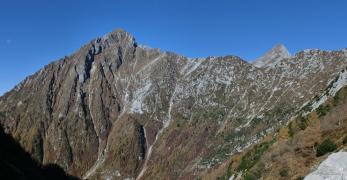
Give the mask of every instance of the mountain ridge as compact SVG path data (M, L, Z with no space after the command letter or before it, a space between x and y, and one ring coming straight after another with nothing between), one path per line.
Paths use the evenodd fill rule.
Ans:
M169 52L163 52L157 49L144 48L137 44L133 36L120 30L103 37L93 40L71 55L49 64L25 80L13 90L0 97L0 112L7 114L6 118L0 118L0 124L29 152L40 162L44 164L54 162L63 167L67 172L80 177L88 177L92 179L105 178L137 178L143 179L159 177L190 179L203 175L204 171L223 162L231 154L241 151L287 122L301 106L325 88L347 62L346 51L304 51L283 59L275 68L271 67L258 68L236 56L231 56L200 58L188 58Z
M92 40L87 43L82 45L81 47L84 47L90 45L95 46L96 49L92 50L98 52L98 48L102 49L102 45L105 48L109 47L109 45L107 39L112 39L110 43L115 43L115 41L112 36L126 36L130 42L130 45L132 42L135 46L139 46L143 49L155 50L162 53L173 53L177 55L177 56L184 57L190 60L193 59L204 59L222 57L234 56L238 58L259 68L259 67L268 66L266 64L271 62L260 62L266 55L279 47L285 49L285 51L288 51L288 56L292 56L293 57L301 54L313 52L326 52L343 51L347 56L347 48L343 48L339 50L331 50L311 49L307 49L301 50L297 52L294 54L290 54L286 47L283 44L279 43L277 44L269 50L263 55L254 60L248 61L249 60L244 60L241 56L229 54L229 55L218 56L196 57L186 57L186 56L169 51L164 51L159 48L154 48L146 45L140 44L138 44L134 36L122 28L115 28L114 30L104 34ZM27 78L32 76L41 71L44 68L40 68L38 71L30 75L29 75L11 89L10 90L3 93L0 97L5 95L7 93L13 89L17 89ZM58 60L54 60L49 63L45 67L52 63L56 62L57 61L63 60L65 58L61 58ZM72 56L71 55L75 54L78 50L69 55L64 57ZM100 44L101 41L104 42ZM273 60L272 58L269 59Z

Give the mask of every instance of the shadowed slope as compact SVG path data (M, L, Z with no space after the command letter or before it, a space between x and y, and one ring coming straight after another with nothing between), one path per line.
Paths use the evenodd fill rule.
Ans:
M3 132L2 126L0 128L0 179L9 179L13 180L18 179L39 179L37 180L44 179L70 179L72 180L77 178L67 175L62 168L57 165L51 164L42 166L37 162L31 158L30 154L25 151L21 147L11 136Z

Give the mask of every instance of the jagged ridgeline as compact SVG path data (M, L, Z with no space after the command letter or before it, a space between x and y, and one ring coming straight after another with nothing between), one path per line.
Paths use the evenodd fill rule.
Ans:
M38 161L43 164L56 163L69 173L82 178L96 179L103 178L126 178L151 179L155 178L186 179L201 177L211 168L219 165L231 155L251 145L288 122L307 102L324 90L342 68L347 66L347 50L335 51L307 50L291 56L282 45L276 47L254 65L235 56L196 58L188 58L169 52L164 52L138 45L132 35L122 30L116 30L87 44L73 54L50 64L26 79L12 90L0 98L0 112L7 116L0 121L6 132L10 134Z

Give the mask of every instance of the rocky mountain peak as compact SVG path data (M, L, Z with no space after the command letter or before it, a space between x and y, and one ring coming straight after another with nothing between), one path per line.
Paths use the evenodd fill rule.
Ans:
M93 46L92 50L93 52L91 53L97 54L101 52L102 50L112 46L116 46L124 48L134 47L138 46L137 45L135 38L131 34L127 32L122 29L115 29L115 30L108 33L103 36L98 38L91 42L92 46Z
M107 41L110 43L126 43L135 44L136 42L134 36L122 29L115 29L115 30L109 33L108 33L101 38L102 40Z
M290 54L286 47L282 44L277 44L269 51L266 54L252 62L253 65L260 68L261 67L272 67L279 63L282 60L290 57Z

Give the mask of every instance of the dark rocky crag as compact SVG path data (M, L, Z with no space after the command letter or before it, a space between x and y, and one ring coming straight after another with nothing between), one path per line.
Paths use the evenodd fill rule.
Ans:
M62 167L68 172L79 177L94 179L108 178L115 179L127 178L150 179L156 178L175 179L188 179L202 176L208 169L221 163L229 156L256 142L264 136L282 126L307 102L326 88L339 71L347 65L347 50L335 51L307 50L294 55L276 59L276 63L270 66L257 67L235 56L196 58L188 58L169 52L139 46L130 34L122 30L116 30L106 35L92 41L73 54L46 66L0 98L0 111L6 118L0 117L0 122L6 132L12 135L35 159L44 164L55 163Z

